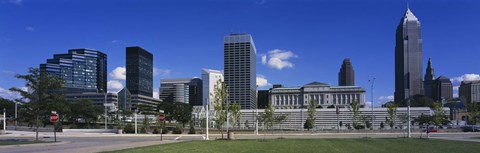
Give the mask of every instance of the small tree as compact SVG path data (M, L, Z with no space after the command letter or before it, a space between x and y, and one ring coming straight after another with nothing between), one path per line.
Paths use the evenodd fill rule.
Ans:
M232 121L232 125L235 126L240 127L240 116L241 118L240 105L237 103L235 101L233 105L230 105L229 113L230 115L230 120Z
M308 117L305 122L304 127L305 129L309 130L313 128L314 128L315 124L315 120L316 120L315 116L316 112L317 104L315 101L316 100L311 99L309 102L308 111L307 109Z
M468 104L467 105L467 110L469 117L469 121L468 119L469 124L475 125L478 122L480 122L480 105L476 104L478 103L476 102Z
M213 103L215 112L214 113L214 118L212 119L217 124L215 124L217 129L220 130L222 136L222 140L224 138L223 133L223 125L226 123L227 115L226 109L229 107L229 103L226 101L228 96L228 92L225 83L220 80L218 80L216 84L214 86L214 94L212 94L213 98Z
M392 130L395 124L397 113L397 104L393 102L390 102L386 104L387 108L388 116L386 121L390 127Z
M434 117L433 118L433 124L436 124L434 125L439 126L444 125L448 123L448 120L446 116L445 115L445 111L444 111L442 106L441 103L436 102L436 103L433 104Z
M352 113L353 111L352 123L354 128L356 128L356 129L360 127L360 113L359 111L360 105L358 101L353 101L350 105L349 109Z

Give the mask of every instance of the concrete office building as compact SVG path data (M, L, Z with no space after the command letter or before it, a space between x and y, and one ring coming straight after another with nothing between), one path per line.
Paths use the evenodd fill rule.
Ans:
M434 69L433 68L432 63L430 58L429 58L427 67L426 72L424 79L424 94L426 97L430 97L433 98L432 91L432 85L435 79Z
M421 28L421 24L417 18L408 7L400 22L396 30L395 58L395 102L401 102L410 97L417 95L423 95L422 68L422 45Z
M164 102L178 102L182 103L189 104L192 106L202 106L202 80L198 78L189 78L185 79L161 79L160 81L159 98Z
M43 64L40 64L40 71L45 72L50 75L54 75L61 78L61 79L65 80L64 89L62 92L67 93L97 92L103 93L107 91L107 55L97 50L82 48L84 49L71 49L65 54L54 54L54 57L51 59L47 59L47 63Z
M477 81L462 81L460 86L459 89L459 98L464 102L467 104L478 103L480 102L480 80L475 80Z
M228 100L230 103L237 102L241 107L241 109L255 109L257 105L256 88L256 51L254 43L252 38L250 34L233 34L224 37L224 77L227 88L229 95Z
M347 59L344 59L339 72L338 75L338 86L355 86L355 82L353 66L349 58L345 58Z
M353 101L358 101L362 107L365 105L365 89L357 86L339 86L335 87L324 83L317 82L313 82L300 87L288 87L276 86L270 90L270 99L272 106L276 109L288 109L307 108L310 100L314 100L317 104L323 108L339 106L344 107L350 106Z
M212 99L213 101L214 93L215 85L216 85L218 81L224 81L223 78L223 74L222 72L218 70L206 69L202 69L202 74L203 88L202 92L203 102L203 106L209 105L209 109L212 110L213 110Z
M442 101L444 100L449 100L453 99L453 87L452 83L449 78L448 78L444 76L440 76L432 82L431 87L431 96L434 101L444 102Z

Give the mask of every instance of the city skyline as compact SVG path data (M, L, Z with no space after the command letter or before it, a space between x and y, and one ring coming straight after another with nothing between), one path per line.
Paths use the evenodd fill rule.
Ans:
M128 6L130 2L120 2L119 7L107 8L115 10L110 14L102 11L82 14L68 13L61 15L57 13L70 9L78 9L87 8L88 3L75 6L71 3L59 2L62 7L56 8L47 5L54 2L50 1L44 3L25 1L20 4L0 3L1 12L0 19L10 22L5 25L0 25L0 50L6 55L14 56L15 58L2 57L0 63L2 96L10 94L4 89L23 86L23 82L13 77L13 74L25 74L28 67L36 67L54 54L58 54L65 50L73 48L94 48L105 52L109 56L108 73L109 87L125 86L122 76L122 66L124 74L125 61L124 48L128 46L141 46L152 52L156 58L154 62L154 90L158 93L159 79L167 78L201 77L199 71L203 68L223 70L223 53L222 37L230 33L243 32L250 33L255 39L257 50L257 75L261 89L269 88L271 84L284 84L288 86L298 86L314 81L324 82L334 86L337 82L338 64L345 58L350 58L355 62L356 84L366 89L369 96L368 80L376 76L375 93L375 102L382 102L392 97L394 89L393 55L395 27L406 8L404 1L385 2L377 4L370 1L365 3L351 2L357 4L343 8L339 2L311 2L295 3L291 1L276 2L272 1L237 1L238 5L230 10L221 8L222 2L215 2L211 7L205 4L193 3L182 8L179 13L167 8L147 18L141 16L148 16L145 12L162 10L148 5L160 7L162 3L147 2L133 5L131 9L139 11L129 15L124 13L120 18L113 14ZM478 79L480 66L474 62L480 55L474 53L480 49L478 44L479 38L475 38L479 33L474 27L480 26L475 14L479 14L479 3L474 1L464 1L458 2L447 1L438 3L428 2L410 2L410 8L422 21L422 37L424 41L424 51L423 64L430 56L435 63L436 76L444 75L454 80L454 86L458 86L460 79ZM251 16L256 26L230 21L224 17L229 16L240 17L239 21L245 21ZM140 26L134 26L130 23L119 24L130 18L137 22L145 24L145 29L140 30ZM69 21L75 21L67 16L72 14L76 20L80 18L78 25L68 25ZM59 25L45 23L35 18L48 18ZM38 12L42 7L53 10L31 16L33 12ZM101 2L88 9L106 6L106 2ZM280 10L287 8L293 11L266 13L273 10ZM226 20L226 24L215 25L201 20L205 20L215 23ZM186 58L193 64L177 64ZM190 42L193 47L181 46L185 41ZM89 25L81 21L96 21L96 24ZM166 3L166 7L179 4ZM325 35L331 35L328 39L320 37ZM426 65L422 65L421 71L425 71ZM132 27L130 33L126 27ZM367 39L359 42L353 40ZM196 4L200 7L192 9ZM235 13L243 9L249 10ZM219 16L218 12L226 12ZM270 28L272 23L276 28ZM99 12L99 16L92 15Z

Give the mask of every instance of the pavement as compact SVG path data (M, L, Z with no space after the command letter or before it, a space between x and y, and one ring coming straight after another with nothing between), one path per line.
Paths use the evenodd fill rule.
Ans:
M174 143L189 141L204 140L205 136L199 134L193 135L181 134L183 135L167 134L163 135L161 142L160 135L148 134L125 134L103 133L64 132L62 133L57 133L57 142L53 142L54 138L53 132L39 132L39 140L52 143L44 143L32 144L16 145L0 146L0 152L19 153L28 153L32 152L39 153L75 153L79 152L84 153L121 150L123 149L163 144ZM283 133L279 132L264 134L234 134L235 139L275 139L279 138L296 139L308 139L331 138L362 138L366 137L377 138L391 138L406 137L405 133L312 133L303 131L305 133ZM462 141L469 141L480 142L480 132L473 133L471 132L456 132L454 133L431 133L429 138ZM19 131L7 131L7 135L0 135L0 141L11 140L28 140L30 141L35 139L35 132ZM413 132L411 137L418 138L426 138L425 133ZM221 134L210 134L208 139L213 140L221 138Z

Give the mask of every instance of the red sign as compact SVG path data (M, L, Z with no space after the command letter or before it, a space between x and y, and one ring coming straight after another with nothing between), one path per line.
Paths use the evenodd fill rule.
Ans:
M165 121L165 115L164 114L160 114L158 118L159 122L161 122Z
M58 114L51 114L50 119L51 122L57 122L59 119Z

